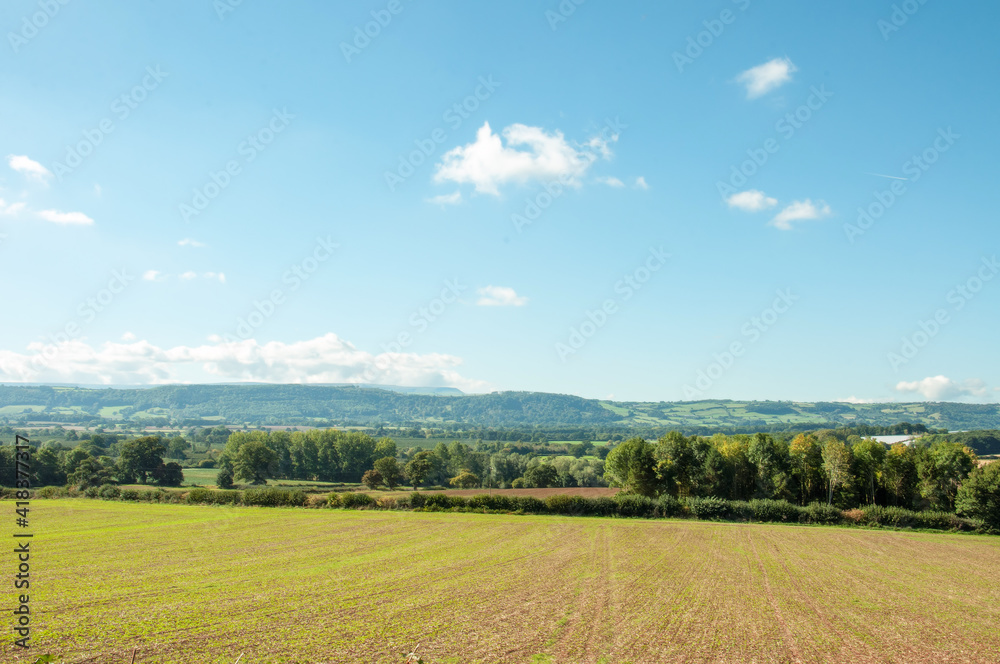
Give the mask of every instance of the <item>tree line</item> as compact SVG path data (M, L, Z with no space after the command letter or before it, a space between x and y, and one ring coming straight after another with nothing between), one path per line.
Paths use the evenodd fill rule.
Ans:
M863 505L897 506L912 509L954 510L959 488L977 466L977 455L963 443L939 439L930 444L896 444L888 447L878 441L853 435L844 439L833 432L799 434L786 443L767 434L700 437L671 432L653 442L634 437L611 450L606 461L606 472L612 483L628 492L653 497L668 495L678 497L715 497L732 500L775 499L806 505L817 500L846 509Z

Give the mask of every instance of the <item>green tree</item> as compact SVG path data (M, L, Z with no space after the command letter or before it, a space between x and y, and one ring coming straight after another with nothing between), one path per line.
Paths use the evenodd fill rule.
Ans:
M432 471L433 467L431 459L431 452L424 450L416 454L405 466L405 472L415 489L419 487L427 475Z
M158 485L175 487L179 486L183 483L184 477L182 466L175 462L171 462L163 464L152 473Z
M163 464L163 455L166 449L160 436L144 436L121 443L118 466L124 478L136 478L140 483L145 484L152 473Z
M897 506L901 505L910 506L917 475L912 447L904 443L896 443L891 446L884 458L879 480L884 489L892 498L892 504Z
M234 475L238 479L245 480L253 484L265 484L268 477L273 475L278 459L277 454L263 442L259 440L251 440L241 445L233 462Z
M798 434L789 445L789 455L792 474L798 489L799 501L800 505L807 505L822 489L822 484L824 479L822 449L815 435L809 434Z
M187 459L186 450L191 449L191 444L181 437L175 437L168 440L167 444L166 457L174 459Z
M68 477L68 482L79 487L81 489L85 489L92 486L99 486L113 482L112 469L104 465L97 459L93 457L86 457Z
M547 488L559 486L559 474L555 467L549 464L540 464L528 469L523 478L525 486L532 488Z
M862 483L865 504L875 504L875 493L879 478L883 469L886 452L885 445L873 439L868 438L859 441L852 446L851 453L854 460L856 469L855 474Z
M365 472L362 477L362 483L366 485L371 490L376 490L383 482L383 478L378 470L371 469Z
M450 480L450 484L453 486L464 489L473 488L480 485L480 478L476 475L468 471L464 471Z
M222 467L217 474L216 485L220 489L232 489L234 486L234 476L232 470L227 467Z
M995 531L1000 531L1000 462L995 461L974 470L958 489L955 502L958 513L968 517L980 519Z
M649 496L655 496L659 492L658 481L655 470L656 462L653 452L655 447L641 438L635 437L627 440L617 446L608 454L605 464L605 475L610 475L613 485L621 487L625 492Z
M390 490L394 490L400 481L400 470L396 458L391 456L386 456L375 461L374 468L381 476L382 480Z
M834 492L837 488L842 487L850 478L850 450L843 442L835 438L828 438L822 448L823 467L827 480L829 489L828 496L828 504L832 504Z

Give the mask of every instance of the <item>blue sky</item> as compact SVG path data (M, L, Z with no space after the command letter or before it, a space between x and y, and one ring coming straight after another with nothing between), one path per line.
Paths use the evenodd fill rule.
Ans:
M995 29L1000 10L994 3L892 2L514 2L216 2L130 3L9 0L0 12L6 42L0 49L0 239L6 323L0 330L0 381L102 383L229 382L357 382L455 386L467 391L535 390L634 400L733 399L998 401L1000 372L995 339L1000 318L994 166L998 151Z

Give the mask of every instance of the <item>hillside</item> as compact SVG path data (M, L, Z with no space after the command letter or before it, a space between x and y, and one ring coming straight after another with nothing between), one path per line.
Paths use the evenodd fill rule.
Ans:
M584 427L623 431L672 428L691 432L780 430L820 426L889 426L905 422L952 430L1000 428L1000 407L996 404L920 403L852 404L848 403L766 402L715 400L691 402L608 402L567 395L532 392L508 392L477 395L425 394L352 386L234 384L226 385L178 385L143 388L94 388L36 385L0 385L0 417L12 423L52 422L168 420L172 422L289 425L420 425L446 428L467 427Z

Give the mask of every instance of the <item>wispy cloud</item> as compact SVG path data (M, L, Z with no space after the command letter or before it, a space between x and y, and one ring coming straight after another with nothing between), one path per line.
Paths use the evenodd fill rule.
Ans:
M779 212L769 223L781 230L791 230L793 222L819 219L828 216L832 213L830 208L824 201L818 201L814 204L809 198L803 201L794 201Z
M635 188L648 191L649 187L643 175L636 178L634 185Z
M162 281L166 277L162 273L156 270L148 270L143 273L142 278L143 280L152 281Z
M597 181L608 186L615 188L621 188L625 187L625 183L617 177L608 176L606 177L598 177Z
M438 165L433 179L438 182L472 183L477 192L499 196L499 186L509 183L521 183L559 179L578 186L581 177L596 160L612 156L609 145L617 140L617 134L607 138L599 136L590 139L578 148L571 145L560 131L548 132L542 128L516 124L505 127L499 135L493 133L487 122L477 132L475 142L449 150Z
M180 246L188 246L197 248L201 248L207 246L203 243L190 238L185 238L176 243Z
M9 167L31 179L44 183L46 184L53 174L43 165L25 155L14 155L8 155L8 163Z
M778 203L777 199L765 195L763 191L757 190L748 190L732 194L726 201L729 207L752 212L760 211L774 206Z
M522 296L518 296L513 288L507 287L494 286L490 285L477 290L480 297L476 304L480 306L523 306L528 302L527 298Z
M447 205L455 205L461 202L462 196L460 190L449 194L438 195L425 200L430 203L444 206Z
M23 202L19 202L8 204L2 199L0 199L0 215L14 216L24 210L26 204Z
M791 76L797 69L793 63L787 58L776 58L762 64L748 69L737 76L736 81L745 85L748 99L753 99L761 96L777 88L791 80Z
M66 225L90 225L94 224L94 220L82 212L64 212L49 209L36 212L37 216L49 222Z

